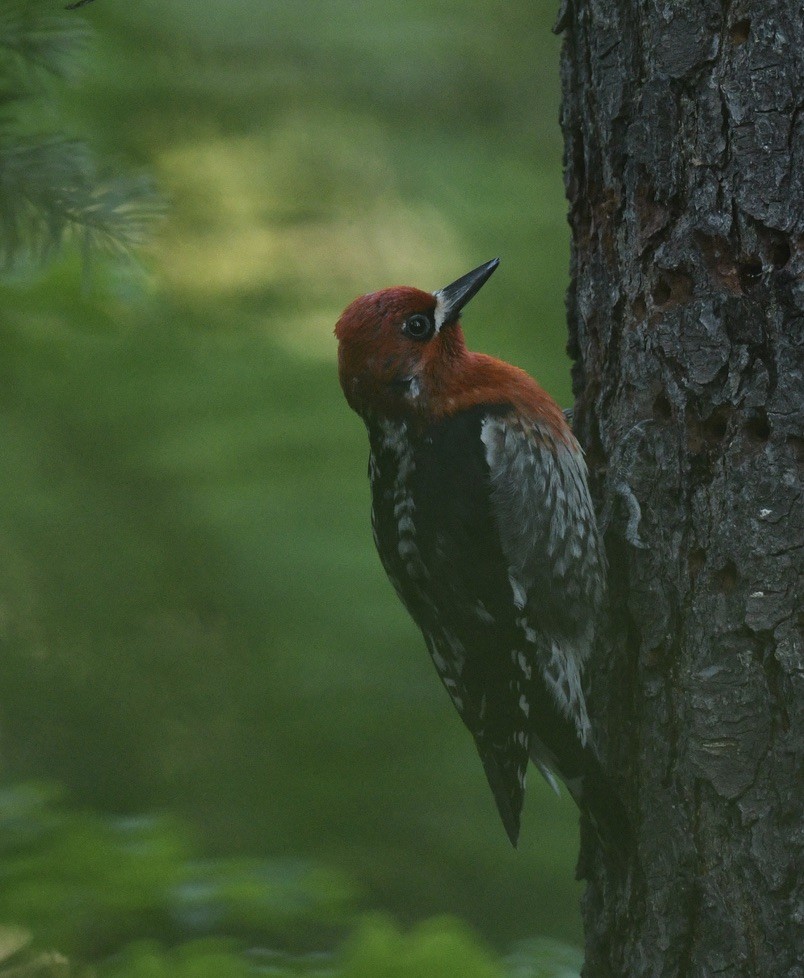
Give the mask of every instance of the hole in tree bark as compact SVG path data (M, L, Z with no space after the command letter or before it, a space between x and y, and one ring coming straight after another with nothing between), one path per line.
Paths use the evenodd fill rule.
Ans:
M665 270L660 273L651 293L654 302L657 307L680 304L689 299L692 294L693 286L691 277L686 272Z
M720 441L726 435L728 420L732 409L728 406L723 406L716 409L708 419L702 424L701 429L705 439L710 442Z
M759 258L753 256L739 263L738 269L738 273L742 289L746 291L755 286L761 278L762 274L762 263Z
M732 414L732 407L727 404L716 407L706 419L694 419L689 422L688 429L688 443L690 452L694 455L699 455L719 444L723 439L727 432L729 420Z
M731 560L713 575L714 584L725 594L729 594L733 592L737 584L739 577L736 566Z
M700 431L704 440L710 443L718 442L723 439L726 433L729 418L731 414L731 407L728 405L722 405L714 410L710 416L700 424Z
M654 401L653 406L653 417L660 421L669 421L672 416L672 408L664 392L660 392Z
M729 36L731 43L737 46L745 43L748 39L750 32L751 22L749 18L743 18L734 23L731 28Z
M766 442L770 435L770 428L767 416L764 411L762 411L747 421L744 427L745 434L752 440L759 442Z

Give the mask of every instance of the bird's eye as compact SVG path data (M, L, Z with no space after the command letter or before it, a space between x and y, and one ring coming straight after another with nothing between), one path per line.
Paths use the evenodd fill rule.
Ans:
M426 340L431 337L435 329L434 323L432 319L426 315L422 314L417 314L408 318L403 325L403 332L412 338L418 340Z

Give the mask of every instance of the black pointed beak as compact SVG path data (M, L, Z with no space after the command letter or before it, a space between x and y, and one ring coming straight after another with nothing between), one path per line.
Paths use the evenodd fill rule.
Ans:
M437 325L440 327L456 321L461 311L482 287L500 263L500 259L496 258L471 271L452 283L434 293L437 300L436 313Z

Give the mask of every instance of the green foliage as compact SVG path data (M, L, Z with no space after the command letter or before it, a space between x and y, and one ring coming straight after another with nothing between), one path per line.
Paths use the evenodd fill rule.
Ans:
M460 921L450 918L438 918L425 921L404 935L389 919L373 918L364 922L350 940L343 955L342 978L476 978L503 978L503 969Z
M64 85L39 68L49 96L18 102L19 136L56 129L86 135L99 155L146 167L171 196L171 210L136 264L95 261L92 291L81 291L81 254L69 247L50 265L0 286L0 760L8 777L59 779L76 807L108 812L166 811L190 820L216 859L210 867L191 850L184 906L239 937L262 912L248 893L263 856L270 866L272 904L292 903L279 880L331 868L358 882L366 907L386 909L407 928L425 917L454 913L497 948L534 931L578 942L577 811L531 776L521 846L514 853L503 834L473 746L432 671L424 644L390 588L373 550L368 515L365 432L345 406L337 382L332 324L353 295L397 281L434 288L497 253L504 259L491 287L476 298L464 323L469 344L522 364L565 403L570 393L562 310L568 244L557 126L557 47L549 4L471 0L266 3L262 0L142 0L82 7L96 29L81 53L81 83ZM307 924L271 911L274 931L307 934ZM151 912L127 882L134 915L149 922ZM210 873L229 896L204 902ZM93 888L110 888L88 863Z
M253 965L245 958L240 947L233 942L217 939L188 942L167 950L155 942L137 942L127 946L121 953L108 961L98 971L99 978L255 978L257 972Z
M39 942L84 959L109 952L147 934L174 937L202 934L240 935L266 943L306 944L312 935L335 934L351 914L353 891L340 874L295 861L198 859L185 827L168 817L110 818L71 810L60 805L53 788L30 784L0 789L0 920L30 928Z
M351 918L355 900L355 889L340 872L296 860L217 859L192 860L184 867L181 884L171 892L171 915L181 928L191 932L212 932L250 936L275 946L306 946L314 932L318 941L326 933L334 934Z
M0 12L0 92L5 103L29 97L40 89L42 82L41 72L65 78L74 77L76 73L77 56L87 44L90 34L87 24L79 18L54 10L52 5L36 0L5 0Z
M77 240L86 260L91 252L99 249L124 253L143 242L162 206L149 180L135 176L102 177L93 153L85 143L59 135L25 134L19 119L20 104L47 97L46 75L70 77L79 52L88 43L88 30L78 17L52 13L52 4L43 0L10 0L0 11L0 210L0 267L7 269L32 259L40 262L53 255L67 239Z
M346 978L576 978L577 953L555 942L536 941L520 945L504 962L494 956L462 922L450 916L427 919L405 932L386 916L358 917L352 888L340 874L307 864L260 860L199 859L186 829L173 818L106 818L65 807L54 788L29 783L0 789L0 978L40 978L84 974L87 964L99 978L248 978L259 975ZM346 932L339 949L332 950Z
M7 268L24 260L46 261L68 239L78 243L85 257L95 250L124 254L144 242L162 209L149 178L124 176L104 179L100 177L94 157L84 143L57 136L16 137L0 132L0 260Z
M182 862L188 847L174 826L163 820L111 820L58 809L52 789L35 784L17 788L5 788L0 795L0 919L30 926L40 941L69 953L88 954L113 945L125 934L133 935L153 925L154 917L168 915L170 890L180 883Z

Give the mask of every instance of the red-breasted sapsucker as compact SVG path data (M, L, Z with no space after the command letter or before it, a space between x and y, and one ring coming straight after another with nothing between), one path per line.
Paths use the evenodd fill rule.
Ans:
M554 771L598 826L614 817L614 800L594 750L581 679L582 666L589 655L605 590L606 561L587 484L583 454L559 406L535 381L517 367L467 349L458 316L499 264L495 258L433 294L408 287L390 288L356 298L345 310L334 329L339 343L339 378L348 403L361 416L369 430L373 536L386 573L422 633L441 680L474 739L506 831L514 846L518 838L527 764L530 758L555 790Z

